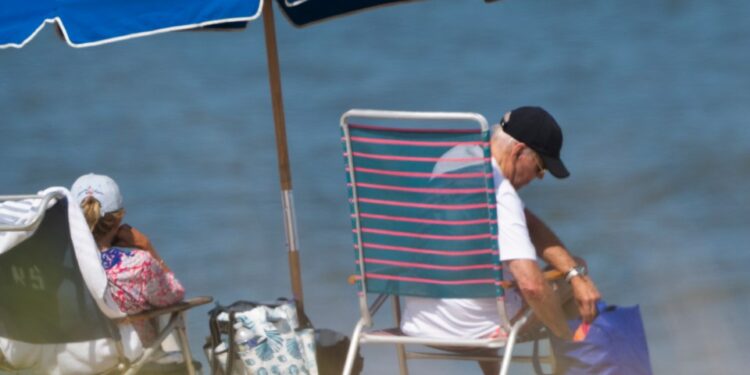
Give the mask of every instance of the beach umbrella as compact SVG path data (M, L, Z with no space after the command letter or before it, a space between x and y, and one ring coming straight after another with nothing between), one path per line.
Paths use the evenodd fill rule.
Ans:
M0 48L20 48L29 43L46 24L54 24L71 47L88 47L166 32L208 28L242 27L262 14L263 18L276 139L283 212L292 292L298 304L300 316L305 319L296 227L292 191L292 182L288 153L281 83L272 0L48 0L4 0L0 12ZM287 17L295 26L303 26L331 18L379 6L410 2L415 0L276 0Z

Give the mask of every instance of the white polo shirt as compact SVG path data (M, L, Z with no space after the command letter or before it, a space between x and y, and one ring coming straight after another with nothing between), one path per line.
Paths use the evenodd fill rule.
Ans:
M499 317L496 298L464 299L438 299L418 297L404 297L403 302L404 308L401 329L406 335L441 338L479 338L488 336L499 327ZM493 158L492 162L497 204L497 213L499 224L498 242L501 262L516 259L537 259L536 252L529 236L523 204L516 190L502 174ZM509 317L514 316L520 308L522 301L520 295L514 290L506 291L505 299L506 309ZM511 279L510 271L503 274L506 279Z

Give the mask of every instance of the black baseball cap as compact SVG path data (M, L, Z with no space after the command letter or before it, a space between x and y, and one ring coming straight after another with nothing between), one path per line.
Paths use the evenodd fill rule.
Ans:
M562 146L563 138L561 129L553 117L541 107L524 106L512 110L507 121L500 121L504 132L518 141L522 142L539 154L543 160L544 166L551 174L557 178L567 178L570 174L560 158L560 153Z

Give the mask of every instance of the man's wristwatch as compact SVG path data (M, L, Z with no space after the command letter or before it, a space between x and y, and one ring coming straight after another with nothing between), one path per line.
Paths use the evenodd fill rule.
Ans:
M570 269L566 274L565 277L565 281L569 283L570 283L573 278L577 276L586 276L588 273L586 267L579 265L580 266L575 266Z

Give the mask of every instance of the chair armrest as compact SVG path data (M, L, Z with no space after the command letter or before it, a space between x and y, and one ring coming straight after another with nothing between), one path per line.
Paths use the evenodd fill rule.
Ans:
M557 270L548 270L543 273L544 277L546 281L553 281L564 277L564 273ZM515 288L517 287L517 283L514 281L501 281L500 284L504 289Z
M350 285L354 285L356 282L358 275L357 275L352 274L347 277L347 283Z
M198 296L200 297L195 297L181 301L169 306L149 310L136 314L128 315L125 317L117 319L116 323L120 324L121 323L131 322L141 320L150 319L157 316L178 312L182 312L197 306L207 304L213 301L213 297L207 296Z

